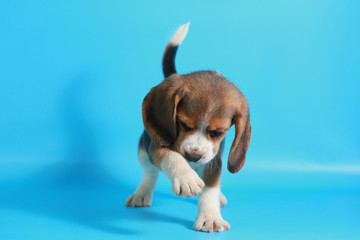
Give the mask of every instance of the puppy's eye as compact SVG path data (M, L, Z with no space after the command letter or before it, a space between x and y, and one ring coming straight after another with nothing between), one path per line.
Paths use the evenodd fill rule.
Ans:
M214 130L210 130L212 131L209 131L209 134L211 138L215 138L221 136L223 133L219 131Z
M181 123L181 124L185 131L190 131L194 129L190 127L189 126L182 122Z

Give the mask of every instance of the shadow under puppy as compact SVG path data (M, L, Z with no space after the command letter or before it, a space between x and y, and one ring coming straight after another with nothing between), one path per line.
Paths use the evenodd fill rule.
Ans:
M200 193L198 200L198 216L194 225L195 230L208 232L228 230L230 226L221 216L220 207L225 205L227 201L224 195L220 191L220 184L224 138L231 125L235 124L235 138L232 144L228 160L228 169L232 174L237 172L243 167L251 135L251 131L248 102L242 93L222 75L215 71L200 71L182 75L176 73L174 61L177 49L187 34L189 24L184 24L177 30L167 45L163 58L163 71L166 79L158 85L151 89L143 101L142 110L143 121L145 128L139 143L139 158L143 171L143 179L135 192L126 201L126 206L137 207L151 206L152 198L159 171L164 172L171 181L174 194L186 197L194 196Z

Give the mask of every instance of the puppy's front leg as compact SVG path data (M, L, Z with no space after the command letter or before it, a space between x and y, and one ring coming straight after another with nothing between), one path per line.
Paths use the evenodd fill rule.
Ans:
M172 182L173 190L174 194L183 196L184 197L189 197L197 195L201 191L204 186L204 182L198 175L189 165L183 156L177 152L167 149L162 148L154 150L153 155L153 161L158 163L156 165L163 171Z
M218 232L231 229L229 223L224 220L221 215L220 210L220 187L209 187L205 186L203 190L200 194L198 200L198 216L195 223L194 228L199 231L210 232Z
M231 229L229 223L224 220L221 215L220 207L225 205L227 201L224 195L220 191L221 169L222 161L221 163L221 158L216 158L208 164L204 171L203 177L206 185L203 190L200 194L198 200L198 216L195 222L194 227L197 231L212 232L218 232Z

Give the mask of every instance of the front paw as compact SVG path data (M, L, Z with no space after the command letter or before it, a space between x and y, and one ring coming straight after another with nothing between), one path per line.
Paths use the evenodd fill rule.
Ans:
M179 195L183 197L191 197L196 195L201 192L201 191L204 186L205 185L203 181L194 170L190 169L182 173L177 174L172 178L173 192L174 194Z
M150 194L145 194L135 193L131 195L130 195L127 200L126 199L125 205L131 207L147 207L151 205L152 201L152 195Z
M200 217L199 215L194 225L195 230L205 232L219 232L230 229L230 227L229 223L224 220L221 216L217 217L206 215L201 215Z

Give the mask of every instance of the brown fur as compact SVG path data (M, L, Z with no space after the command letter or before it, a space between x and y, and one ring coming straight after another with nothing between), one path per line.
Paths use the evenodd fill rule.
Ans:
M200 122L207 122L207 131L216 130L223 132L220 137L212 139L209 135L206 137L214 143L213 153L217 153L221 141L232 124L235 124L236 134L230 151L228 163L228 170L232 173L238 172L244 164L246 152L249 145L251 134L251 128L249 118L249 113L247 100L234 84L225 79L222 75L216 72L208 71L202 71L184 75L173 74L157 86L153 88L145 98L143 102L143 119L145 128L153 142L152 145L158 146L150 148L158 151L158 148L169 148L178 151L181 143L184 139L195 131ZM180 121L186 124L191 130L186 131L181 125ZM157 152L152 155L159 156Z
M152 163L159 169L161 170L161 164L162 160L170 150L170 149L166 147L162 147L154 143L151 143L150 145L149 154L149 158Z
M209 163L207 165L204 171L203 178L205 185L209 187L220 187L221 173L222 166L221 157L217 157Z

